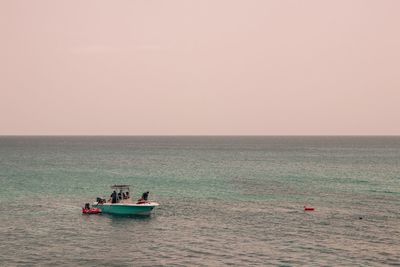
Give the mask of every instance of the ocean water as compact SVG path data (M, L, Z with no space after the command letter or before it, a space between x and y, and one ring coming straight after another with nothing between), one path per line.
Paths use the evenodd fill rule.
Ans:
M194 266L377 266L400 265L400 137L0 137L0 266L11 266ZM162 204L150 217L117 217L105 215L81 215L81 206L86 202L93 202L97 196L108 196L111 192L109 186L116 183L132 184L134 197L139 198L142 192L150 190L150 199ZM303 205L315 207L315 212L304 212Z

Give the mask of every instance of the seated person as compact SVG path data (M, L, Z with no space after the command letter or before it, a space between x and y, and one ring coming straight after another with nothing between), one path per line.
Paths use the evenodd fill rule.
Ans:
M142 197L137 201L140 202L146 202L148 199L149 192L147 191L148 192L144 192L142 195Z
M102 204L106 202L105 199L98 197L97 196L96 202L97 200L98 204Z

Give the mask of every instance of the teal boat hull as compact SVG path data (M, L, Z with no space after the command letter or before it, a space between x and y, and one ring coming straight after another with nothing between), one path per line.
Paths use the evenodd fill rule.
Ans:
M143 205L121 204L94 204L93 207L99 208L102 212L103 213L107 214L120 215L150 215L151 211L159 204L147 205L149 204Z

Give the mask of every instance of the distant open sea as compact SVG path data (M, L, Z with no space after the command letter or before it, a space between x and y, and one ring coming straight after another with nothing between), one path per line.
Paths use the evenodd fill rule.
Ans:
M0 266L7 266L215 266L375 266L400 265L400 137L64 137L0 137ZM135 198L139 198L142 192L150 190L150 199L162 204L150 217L116 217L104 215L81 215L81 206L86 202L93 202L97 196L110 196L112 184L131 184ZM303 205L315 207L315 212L304 212Z

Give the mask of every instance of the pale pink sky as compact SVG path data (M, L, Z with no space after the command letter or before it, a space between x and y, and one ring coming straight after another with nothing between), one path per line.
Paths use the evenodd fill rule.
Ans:
M245 0L154 1L150 0L86 1L0 0L0 134L87 134L156 135L171 134L269 135L344 134L399 135L400 129L400 1L394 0L333 0L329 1Z

